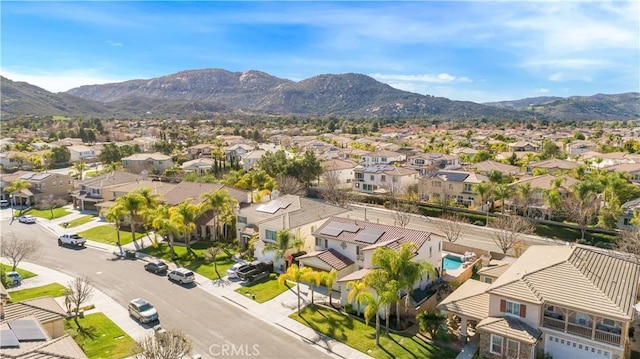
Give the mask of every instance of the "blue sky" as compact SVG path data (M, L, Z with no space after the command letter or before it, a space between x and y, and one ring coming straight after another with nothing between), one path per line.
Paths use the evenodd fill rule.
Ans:
M640 91L640 0L626 1L495 1L456 1L366 2L339 1L237 2L119 1L22 2L1 1L1 74L15 81L25 81L53 92L63 91L82 85L158 77L189 69L220 68L232 71L260 70L275 76L297 81L321 74L362 73L400 89L418 93L479 102L517 99L538 96L563 96Z

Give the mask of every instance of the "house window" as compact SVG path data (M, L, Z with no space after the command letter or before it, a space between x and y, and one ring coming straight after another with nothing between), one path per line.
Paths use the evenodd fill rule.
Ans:
M497 335L491 334L491 344L490 351L492 354L496 354L500 355L502 354L503 342L503 337Z
M442 182L436 181L432 181L432 187L436 188L440 188L442 184L440 183Z
M470 184L466 183L465 185L464 183L464 191L467 192L472 192L473 186L474 185Z
M382 182L386 182L386 176L385 175L381 175L381 177L380 181Z
M484 277L484 282L488 284L492 284L493 280L492 278L488 277Z
M506 308L505 313L507 313L515 315L519 315L520 313L520 303L513 302L509 301L507 301L506 304Z
M324 239L320 238L316 238L315 243L316 247L326 248L324 249L326 249L328 245L328 241Z
M238 216L237 218L237 222L240 223L247 224L247 218L244 216Z
M453 189L453 184L449 184L449 189Z
M509 339L507 339L507 358L514 359L518 359L519 357L520 343L517 341Z
M424 165L425 163L424 159L416 159L414 162L415 164L420 165Z
M591 325L591 321L589 315L585 313L578 312L577 314L576 312L576 324L578 324L584 326L589 326Z
M355 178L359 180L363 180L364 178L364 174L362 173L355 173Z
M526 317L526 305L502 299L501 301L500 299L500 311L507 314L514 315L518 316L523 318Z
M604 325L612 327L616 326L616 325L615 321L610 319L604 318L602 321L602 322Z
M267 230L269 229L265 230L265 238L266 240L275 241L276 236L276 232L272 230Z
M373 181L374 181L375 176L374 175L370 175L370 180Z

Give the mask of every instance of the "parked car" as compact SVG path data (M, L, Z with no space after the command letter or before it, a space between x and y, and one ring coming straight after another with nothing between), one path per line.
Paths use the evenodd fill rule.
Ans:
M9 207L10 205L9 201L5 200L0 200L0 207L3 208Z
M168 265L164 262L160 260L155 260L144 265L144 269L146 270L157 274L167 272L168 268Z
M156 310L150 303L145 300L141 298L136 298L130 302L128 308L129 314L142 323L148 323L153 321L158 320L159 316Z
M242 281L251 282L255 279L269 273L273 272L273 261L261 261L257 260L252 262L248 266L237 271L238 276Z
M6 276L8 280L8 284L12 285L13 286L17 286L21 284L22 279L19 273L17 272L12 271L6 273Z
M64 234L59 237L58 240L58 245L66 245L81 246L85 246L86 240L86 239L75 233L67 233L69 234Z
M180 284L193 283L195 280L195 276L193 272L192 271L185 268L176 268L178 269L171 270L168 274L168 278L171 280L179 282Z
M31 224L36 223L36 219L34 216L30 215L23 215L18 217L18 221L21 223Z
M226 273L228 278L238 278L238 274L237 272L243 268L249 266L249 263L243 262L240 262L236 263L227 270Z

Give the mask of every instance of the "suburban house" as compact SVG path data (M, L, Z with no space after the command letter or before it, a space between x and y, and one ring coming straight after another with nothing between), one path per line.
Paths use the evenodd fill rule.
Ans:
M70 335L65 334L64 327L64 322L66 318L66 311L51 297L41 297L16 303L2 304L2 308L0 320L0 351L2 358L62 358L75 359L88 358Z
M338 156L340 159L351 160L358 162L360 162L363 155L364 156L368 155L372 152L366 150L355 148L343 148L345 149L341 149L338 153Z
M97 157L98 153L96 153L95 149L91 147L84 145L74 145L66 147L70 153L70 162L76 162L80 161L87 162L93 162L97 161Z
M198 158L188 161L184 162L180 167L187 173L195 173L199 175L203 175L210 172L212 168L213 168L215 164L215 160L205 157Z
M29 183L30 187L17 193L3 193L4 198L8 200L11 194L11 203L15 205L33 205L42 202L54 200L68 200L74 187L72 177L67 175L50 172L37 172L17 171L17 172L0 176L0 188L4 189L8 185L15 180L20 179Z
M526 177L508 185L515 189L520 186L528 186L531 190L530 196L524 199L518 198L514 200L505 200L505 205L513 206L520 209L529 211L531 215L543 218L547 215L550 215L549 211L549 207L547 203L545 194L550 190L556 188L562 197L566 198L571 191L572 186L580 181L567 175L562 175L554 176L549 174L539 175L540 176Z
M468 170L479 173L486 176L493 172L498 172L506 176L515 176L522 172L520 167L507 164L491 160L488 160L465 166Z
M241 158L240 163L243 169L247 170L247 171L253 168L256 163L268 152L264 150L253 150L247 153Z
M159 152L153 153L141 153L122 158L122 165L125 170L132 173L137 173L139 174L145 171L150 174L162 174L166 170L172 167L174 163L171 156L165 155Z
M328 181L335 185L338 188L350 189L352 186L352 182L354 178L354 170L357 165L356 163L350 160L332 159L320 163L325 172L321 177L320 182L320 186L326 186Z
M319 227L329 218L350 211L341 207L330 205L320 201L293 195L285 195L277 196L268 202L253 204L247 207L239 209L237 216L237 223L238 239L241 246L245 247L252 238L257 235L256 241L254 242L255 256L261 260L273 260L275 268L280 268L284 270L284 263L280 263L280 258L275 258L274 251L263 252L266 243L275 241L277 232L285 229L290 231L292 235L299 237L305 242L300 250L308 252L314 251L315 243L311 235Z
M403 167L399 167L388 165L377 165L365 167L360 164L353 169L354 174L353 185L352 189L356 192L372 194L383 194L391 192L397 194L407 191L411 185L418 185L418 172L412 169Z
M135 183L147 179L141 175L120 171L114 171L109 173L86 179L79 181L77 190L71 193L72 201L75 208L78 208L82 211L91 211L96 213L100 212L97 204L103 202L113 200L115 197L110 189L117 186L128 183Z
M385 150L381 150L379 151L371 152L367 154L361 156L361 163L365 166L391 164L398 162L404 162L406 159L406 155L396 152Z
M526 141L519 141L514 143L510 143L507 145L510 151L517 152L538 152L540 149L540 145L532 142Z
M218 146L211 144L203 143L205 144L197 144L193 146L187 148L187 157L191 159L206 158L212 158L212 153L218 149Z
M622 214L617 223L617 227L621 229L631 229L632 227L631 221L634 217L634 211L640 211L640 198L636 198L626 202L621 206L622 210Z
M580 160L585 163L589 163L591 167L598 168L602 168L625 163L640 163L640 155L621 152L602 153L596 152L585 152L580 156Z
M447 204L453 202L457 204L462 204L466 206L473 206L478 207L482 205L483 198L475 191L474 186L478 184L490 181L486 176L472 172L458 171L448 171L442 170L420 178L418 189L418 193L421 199Z
M30 153L13 151L5 151L0 153L0 164L3 168L8 169L18 168L21 169L31 169L32 165L27 160L27 158Z
M594 142L586 140L577 140L566 144L565 151L569 156L579 156L587 152L592 152L590 151L596 152L599 146Z
M572 170L580 166L574 162L553 158L546 160L533 162L529 163L526 167L526 174L532 175L535 169L546 170L548 174L564 173Z
M340 288L342 305L348 304L346 284L350 281L362 279L372 268L371 258L375 249L384 247L396 250L405 243L413 243L416 247L416 253L412 260L424 260L433 266L437 273L441 273L442 247L441 242L443 238L433 233L417 230L346 218L334 217L327 221L313 232L315 243L313 250L307 254L298 258L302 266L308 266L321 271L329 271L335 268L338 272L336 287ZM429 274L425 274L420 280L416 282L414 287L423 289L434 280Z
M554 358L573 359L619 359L628 358L630 354L630 339L627 334L633 320L640 276L640 264L614 252L587 246L572 245L568 246L532 246L519 258L490 283L469 279L436 307L450 317L454 315L461 319L460 334L465 337L469 334L468 326L475 327L475 332L479 337L479 354L485 358L540 358L543 351Z
M640 184L640 163L624 163L615 165L604 168L609 171L620 172L628 175L629 181L635 184Z
M244 156L250 152L255 150L257 146L244 143L238 143L240 144L235 144L231 146L225 147L224 150L225 156L227 161L234 161L239 162Z
M407 167L412 168L419 172L421 175L425 175L439 169L450 168L456 168L460 166L460 159L458 155L453 155L433 152L435 153L422 153L409 157L407 161Z

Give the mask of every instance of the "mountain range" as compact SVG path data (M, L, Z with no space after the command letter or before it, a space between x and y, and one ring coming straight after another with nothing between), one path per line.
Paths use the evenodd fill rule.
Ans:
M187 118L195 115L236 114L314 116L329 115L359 117L410 118L429 118L446 120L483 119L489 120L500 119L524 120L528 119L573 120L624 120L640 118L640 93L563 97L541 97L481 104L468 101L459 101L402 91L362 74L319 75L297 82L276 77L259 71L233 72L221 69L186 70L175 74L144 80L133 80L117 83L83 86L55 94L24 82L17 82L1 77L1 110L2 118L30 115L90 116L104 118L121 118L160 117Z

